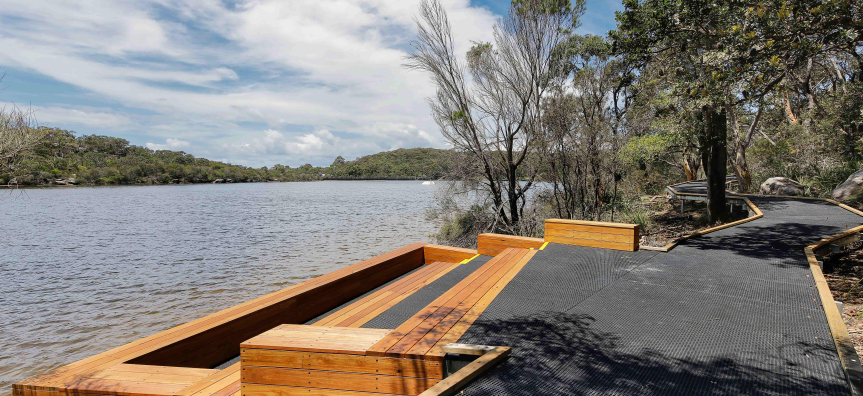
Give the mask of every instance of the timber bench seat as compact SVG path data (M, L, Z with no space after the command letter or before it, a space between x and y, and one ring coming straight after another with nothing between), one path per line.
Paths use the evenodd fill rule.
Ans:
M348 392L372 392L376 394L407 395L417 395L440 382L443 377L443 362L412 359L375 357L365 355L368 349L388 334L392 330L298 325L282 325L244 342L241 346L241 380L242 394L247 396L256 395L344 394Z
M445 355L444 348L447 344L456 342L497 295L533 256L538 251L518 248L507 248L475 271L384 337L367 351L368 355L376 356L424 359L443 361Z
M388 309L462 264L445 262L433 262L422 267L416 271L378 290L314 323L313 326L359 327L370 321Z

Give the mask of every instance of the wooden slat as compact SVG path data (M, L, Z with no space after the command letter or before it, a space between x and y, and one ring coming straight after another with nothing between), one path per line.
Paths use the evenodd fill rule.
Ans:
M478 237L478 250L480 254L495 256L507 248L540 248L545 241L540 238L533 238L507 235L497 234L480 234Z
M424 246L425 263L430 263L438 261L454 263L458 263L465 259L468 259L478 254L477 250L430 244Z
M554 236L568 238L583 239L612 242L625 243L631 243L633 239L634 234L630 235L609 234L598 232L590 232L556 229L548 229L544 232L546 236Z
M466 366L437 384L423 392L421 396L447 396L455 394L462 387L510 355L511 349L508 347L495 347L493 351L484 354Z
M71 393L82 393L108 395L129 396L156 395L172 395L177 392L188 386L187 384L171 384L131 381L122 381L93 378L84 378L71 381L58 389L62 392Z
M588 221L582 220L558 219L546 219L545 223L554 225L558 224L562 224L570 226L575 225L580 226L601 227L619 229L634 229L638 227L638 225L634 224L610 222Z
M385 356L388 350L406 335L451 299L454 294L459 292L488 270L498 264L505 256L513 251L513 249L509 249L491 260L476 270L448 291L436 299L422 310L412 317L407 320L367 351L367 355L380 356Z
M240 381L240 370L232 370L229 375L213 383L194 393L193 396L215 396L218 394L228 394L233 393L233 389Z
M561 223L551 222L548 219L545 224L545 229L557 229L578 231L587 232L599 232L608 234L629 235L633 235L633 229L629 228L600 227L587 225Z
M243 348L241 358L242 366L280 367L284 368L305 369L387 375L443 379L443 366L442 362L411 359L365 356L337 354L314 353L290 351Z
M426 354L455 324L459 322L466 313L496 284L517 264L521 261L530 250L520 249L508 259L506 265L501 266L499 270L490 276L454 308L451 312L432 328L407 351L407 355L414 355L421 356Z
M363 392L301 387L281 386L275 385L247 384L242 386L242 396L393 396L390 394Z
M417 395L441 381L434 379L339 372L251 366L242 368L242 381L243 385L252 384L264 384L354 391L386 393L404 395Z
M207 377L219 371L214 369L205 369L181 367L161 366L126 364L120 364L111 367L110 370L121 372L150 373L175 374L184 375L198 375L202 378Z
M347 328L297 325L282 325L242 343L242 348L287 350L313 352L328 352L354 354L364 354L366 350L388 335L390 330L382 329Z
M393 298L398 297L401 293L409 291L412 287L423 283L427 278L436 274L444 265L438 264L429 264L421 268L412 274L379 290L348 306L328 316L313 324L316 326L339 326L340 323L365 310L366 308L375 307L385 304ZM347 326L351 323L347 323L342 326Z
M364 314L365 311L361 312L347 321L343 322L342 325L346 325L349 327L359 327L370 321L388 309L411 295L415 290L409 293L405 293L370 311ZM449 266L438 272L433 276L427 279L420 287L423 287L432 283L436 280L458 267L459 263L447 263Z
M89 376L89 378L100 379L124 381L145 382L171 384L182 384L191 385L205 378L208 375L182 373L182 368L177 367L177 373L154 373L150 372L118 371L113 368L101 371Z
M239 372L242 365L238 362L227 367L184 389L177 393L178 396L189 396L198 393L204 389L220 383L227 378L231 377L232 375L239 376Z
M434 346L424 356L435 357L442 360L447 352L443 349L450 344L457 342L467 331L480 315L518 273L524 268L537 252L536 250L530 251L520 260L460 319L446 334L442 336Z
M545 240L552 243L568 244L588 247L592 247L609 249L633 251L634 249L632 243L622 243L599 241L584 239L567 238L554 236L546 236Z

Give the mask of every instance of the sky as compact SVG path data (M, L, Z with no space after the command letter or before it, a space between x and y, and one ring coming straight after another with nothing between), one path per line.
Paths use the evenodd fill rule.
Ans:
M417 31L413 20L420 0L37 0L4 0L0 13L0 73L6 73L0 86L0 103L33 109L39 124L90 134L116 136L153 149L180 150L201 157L254 167L309 164L327 166L339 155L349 160L365 155L400 148L427 147L448 148L432 118L426 99L435 93L427 75L401 67ZM492 24L508 11L510 0L443 0L452 25L457 53L465 53L473 41L491 41ZM603 35L614 26L614 11L621 8L620 3L589 0L579 33Z

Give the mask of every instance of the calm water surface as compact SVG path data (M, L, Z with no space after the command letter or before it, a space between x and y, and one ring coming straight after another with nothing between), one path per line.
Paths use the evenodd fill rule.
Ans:
M385 182L338 182L34 189L0 196L0 361L0 395L11 395L11 383L95 354L417 241L428 241L438 227L425 219L424 210L432 204L435 187L414 182L389 181Z

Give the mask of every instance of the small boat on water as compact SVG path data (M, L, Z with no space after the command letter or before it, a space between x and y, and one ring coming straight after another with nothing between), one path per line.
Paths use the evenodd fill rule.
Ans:
M435 182L433 181L425 181L421 184L424 185L435 185Z

